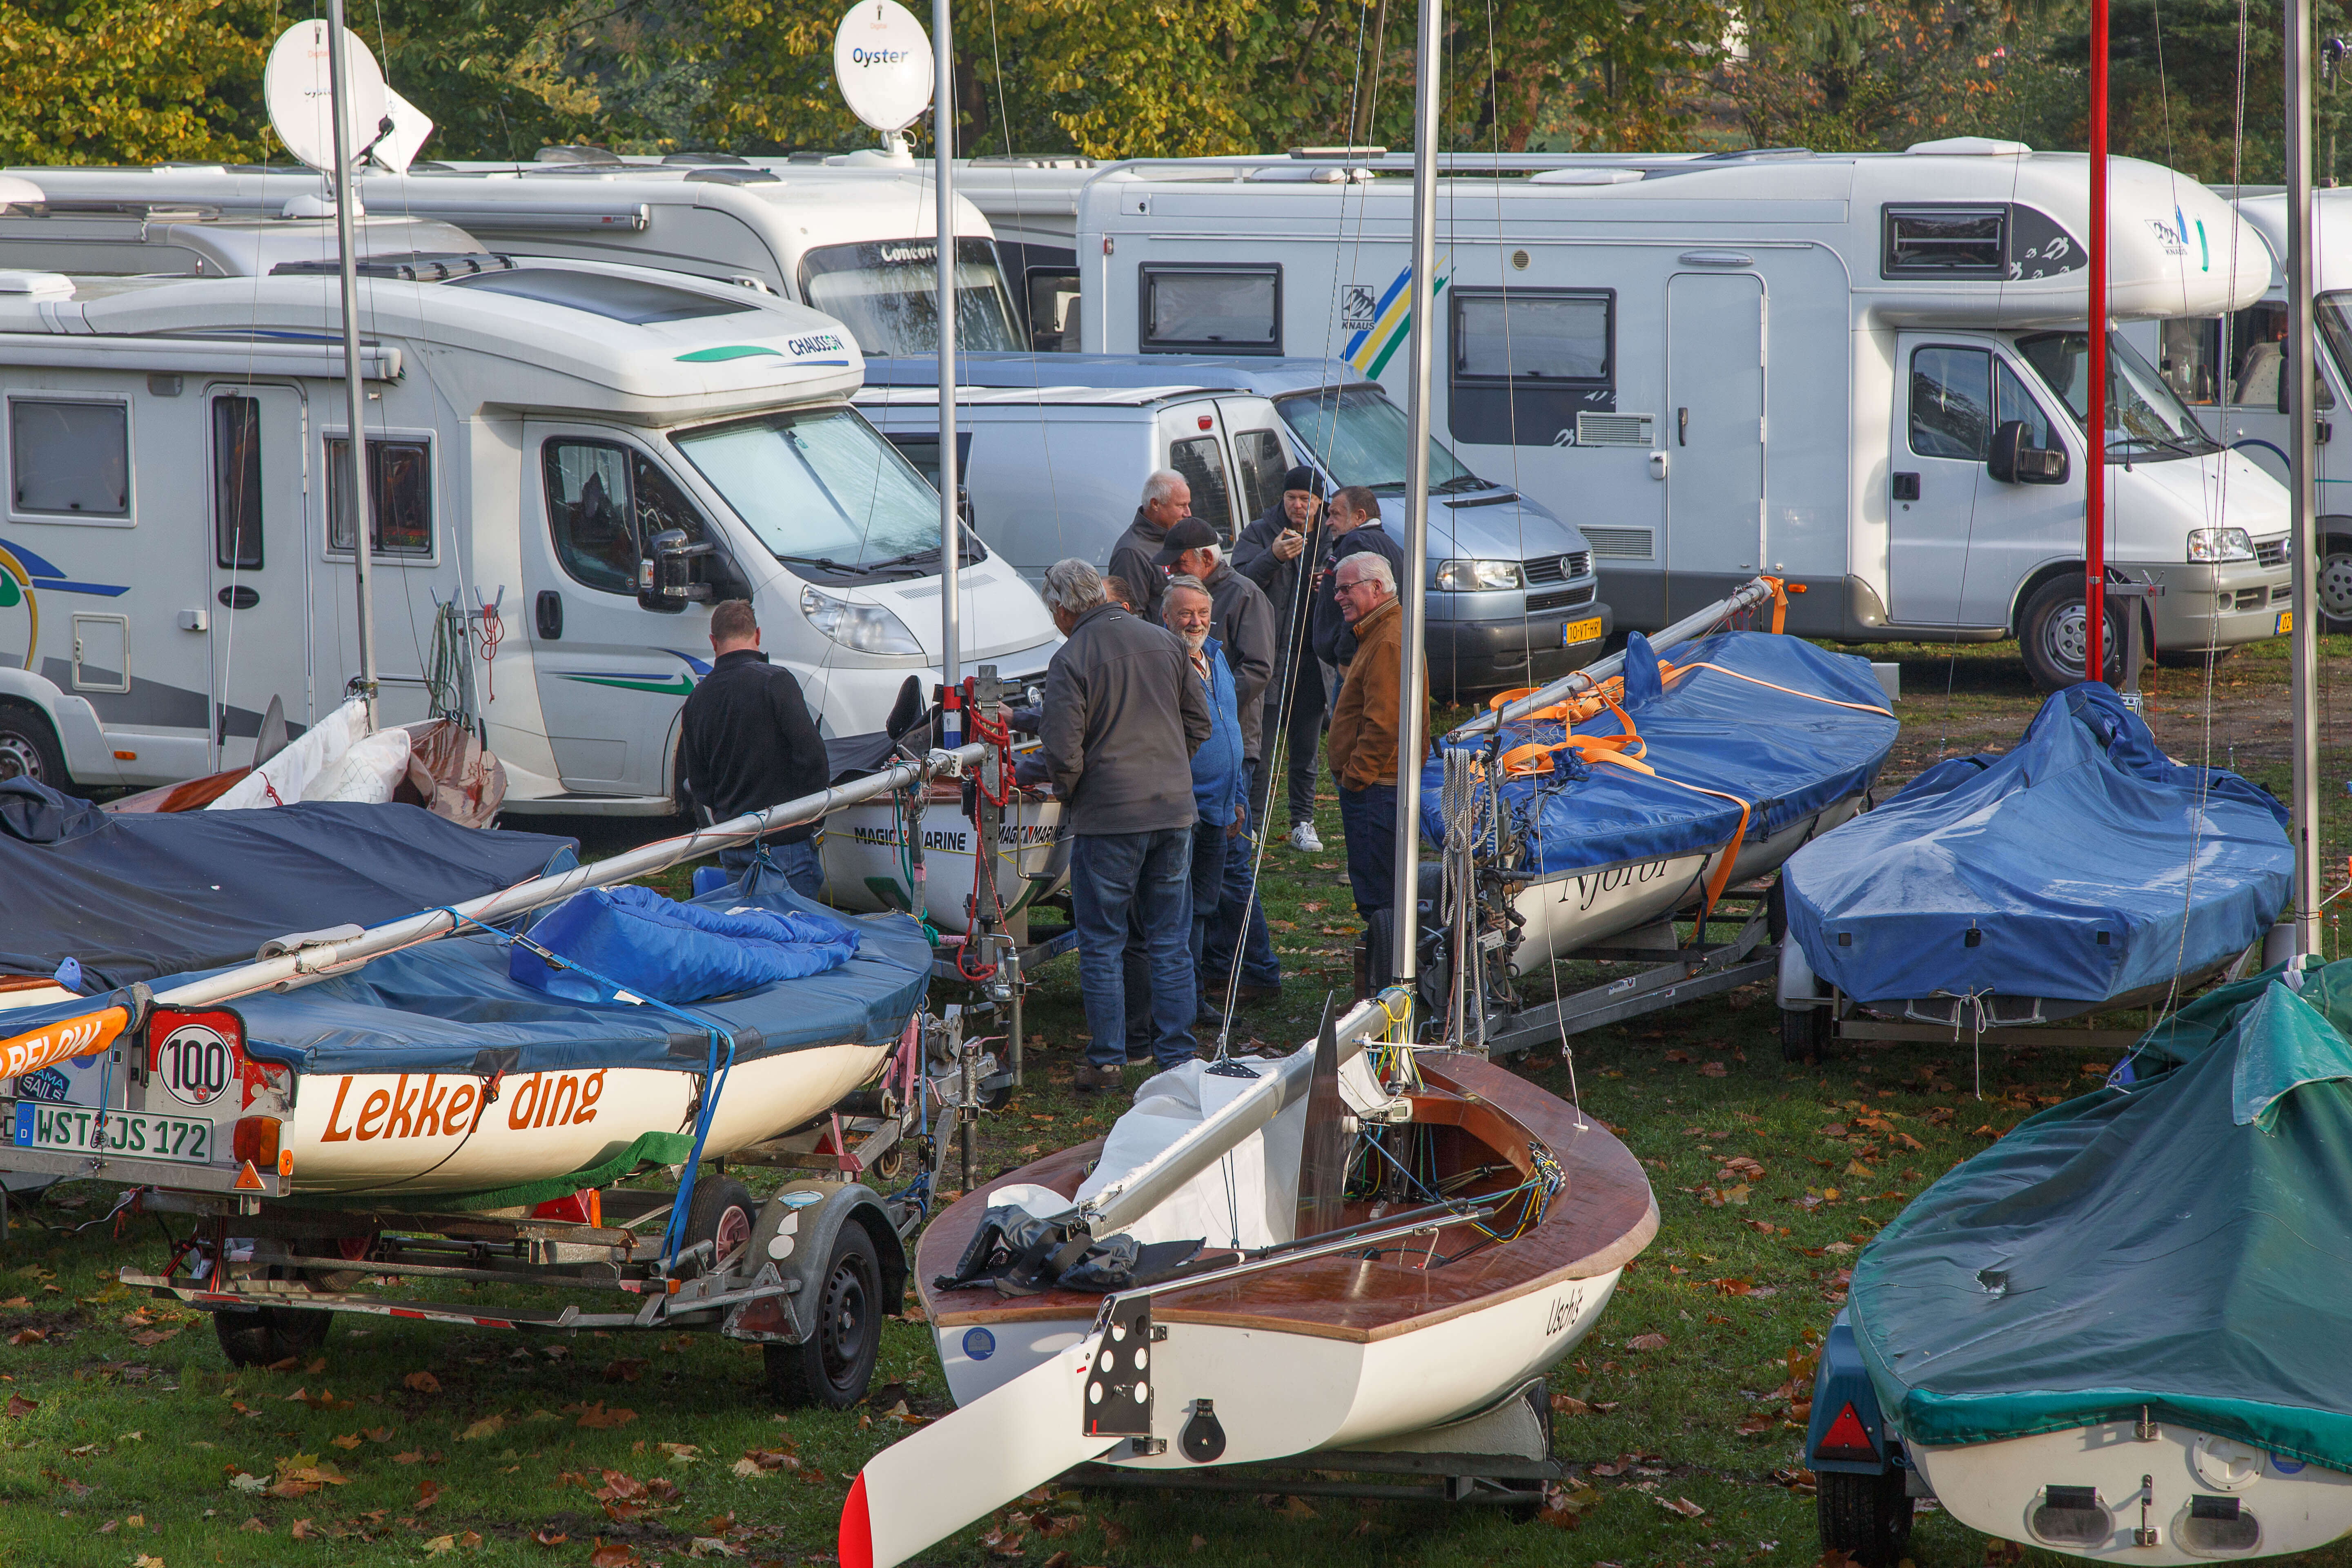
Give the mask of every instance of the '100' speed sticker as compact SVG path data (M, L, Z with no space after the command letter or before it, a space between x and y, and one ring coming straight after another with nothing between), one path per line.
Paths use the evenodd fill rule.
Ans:
M228 1042L215 1029L200 1024L184 1024L172 1032L156 1050L154 1072L173 1098L191 1107L203 1108L221 1099L235 1075L234 1053Z

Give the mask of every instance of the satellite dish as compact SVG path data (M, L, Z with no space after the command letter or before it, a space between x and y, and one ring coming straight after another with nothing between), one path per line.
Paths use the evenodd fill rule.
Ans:
M272 47L265 70L264 98L272 126L289 153L313 169L331 173L335 163L329 32L326 21L315 19L287 27ZM343 97L349 151L353 156L378 140L388 109L389 92L375 58L357 35L344 29L344 47L348 79Z
M834 63L836 79L846 103L864 123L887 134L895 133L914 121L929 104L934 82L931 43L922 25L897 0L860 0L840 23L835 42Z
M404 173L435 129L435 121L388 86L385 89L386 110L394 127L377 144L373 154L375 161L394 174Z

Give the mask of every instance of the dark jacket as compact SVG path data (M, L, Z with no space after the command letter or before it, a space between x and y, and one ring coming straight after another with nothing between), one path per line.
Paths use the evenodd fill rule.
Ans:
M1213 721L1206 694L1180 637L1163 628L1107 604L1082 616L1051 662L1046 679L1040 736L1049 779L1066 806L1071 831L1080 835L1126 834L1192 826L1197 820L1190 759L1212 733Z
M1268 511L1244 528L1237 539L1230 560L1234 569L1255 583L1267 597L1274 617L1276 650L1276 680L1269 685L1272 691L1287 691L1290 683L1281 678L1284 671L1297 668L1296 660L1303 658L1312 668L1311 605L1303 590L1303 581L1328 544L1320 514L1306 533L1306 544L1298 555L1286 563L1275 557L1272 547L1276 538L1292 527L1279 500Z
M721 655L688 697L681 714L681 768L693 801L719 822L821 791L831 782L826 747L808 712L798 680L788 669L771 664L765 652L745 648ZM764 835L769 843L801 842L812 837L820 825L814 822Z
M1350 555L1368 550L1376 550L1388 559L1400 595L1408 590L1402 547L1377 521L1331 539L1316 580L1312 642L1318 658L1328 664L1344 668L1354 658L1356 639L1340 615L1334 593L1337 566Z
M1253 763L1260 758L1264 695L1273 677L1277 635L1272 606L1258 585L1223 561L1206 582L1213 602L1211 635L1222 644L1233 678L1239 709L1244 758Z
M1129 591L1135 614L1156 626L1160 623L1160 605L1165 585L1165 571L1154 559L1165 541L1166 530L1151 526L1139 505L1129 527L1114 544L1104 573L1120 577Z

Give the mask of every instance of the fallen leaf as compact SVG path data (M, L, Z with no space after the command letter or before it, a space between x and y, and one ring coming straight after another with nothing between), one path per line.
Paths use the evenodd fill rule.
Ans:
M332 1446L348 1450L355 1449L361 1447L363 1441L362 1437L356 1433L337 1436L330 1439Z
M625 1426L637 1419L635 1411L624 1407L615 1407L608 1411L600 1401L583 1407L576 1421L577 1427L594 1429L609 1429Z
M1706 1510L1700 1505L1685 1498L1670 1499L1657 1498L1660 1506L1685 1518L1696 1519L1704 1515Z
M619 1357L610 1361L604 1369L603 1375L605 1381L614 1383L634 1383L639 1380L649 1363L642 1358Z
M270 1478L267 1475L257 1476L238 1472L229 1476L228 1485L233 1489L257 1494L268 1490Z
M1559 1529L1574 1529L1580 1524L1584 1514L1602 1500L1601 1492L1580 1482L1571 1489L1555 1483L1546 1487L1544 1497L1538 1517Z
M1580 1415L1589 1414L1591 1408L1585 1401L1567 1394L1554 1393L1550 1398L1550 1407L1555 1414Z
M315 1375L324 1372L328 1366L327 1359L322 1355L315 1358L304 1366L303 1370L306 1375Z
M424 1478L419 1482L419 1497L413 1508L417 1511L422 1511L434 1506L437 1500L441 1489L438 1482L430 1478Z
M542 1547L551 1549L568 1542L568 1534L543 1527L532 1533L530 1539Z
M364 1429L362 1435L369 1440L379 1443L388 1443L394 1436L394 1429L389 1426L380 1426L375 1428Z
M751 1458L745 1458L735 1462L731 1468L732 1474L740 1479L755 1479L763 1473L761 1466Z
M621 1471L606 1469L600 1472L605 1486L594 1493L601 1500L634 1500L645 1497L646 1489L645 1484Z
M25 1328L8 1336L7 1342L14 1346L27 1346L44 1342L47 1337L45 1331L37 1329Z
M1290 1520L1301 1521L1319 1517L1315 1510L1302 1498L1294 1495L1286 1497L1275 1510Z
M423 1549L427 1555L439 1554L453 1552L457 1548L455 1535L446 1534L432 1539L425 1543Z
M1669 1343L1667 1338L1662 1334L1651 1332L1637 1336L1626 1342L1625 1349L1636 1351L1649 1351L1665 1349Z
M238 1527L239 1531L268 1534L270 1529L257 1517L250 1517Z
M1720 1078L1727 1076L1727 1068L1726 1064L1720 1061L1709 1061L1701 1066L1700 1070L1703 1076Z
M483 1544L482 1538L478 1532L467 1531L461 1533L458 1538L458 1542L461 1547L471 1549L478 1549Z
M645 1561L634 1547L620 1542L605 1543L598 1541L588 1559L591 1568L640 1568Z
M1742 1417L1734 1429L1740 1436L1756 1436L1773 1429L1776 1424L1774 1417L1759 1412L1755 1412Z
M404 1385L410 1390L425 1394L439 1394L441 1386L436 1377L428 1371L417 1371L405 1375L403 1380Z
M167 1568L165 1560L160 1556L141 1554L135 1558L133 1568Z
M308 1518L295 1521L289 1532L292 1539L299 1541L315 1538L320 1532L311 1529L311 1522Z
M37 1402L26 1398L12 1392L7 1401L5 1411L6 1417L20 1418L29 1415L39 1406Z
M699 1446L669 1442L663 1442L656 1445L657 1449L668 1456L673 1464L690 1465L698 1460L700 1452Z
M505 1422L503 1415L494 1415L477 1421L458 1434L457 1441L475 1441L493 1436L504 1429Z
M425 1457L421 1451L405 1451L394 1456L394 1462L404 1466L413 1465L423 1462Z

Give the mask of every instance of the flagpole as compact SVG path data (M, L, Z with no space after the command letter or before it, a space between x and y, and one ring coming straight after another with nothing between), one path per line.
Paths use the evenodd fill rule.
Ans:
M2107 379L2108 160L2108 93L2109 0L2091 0L2089 138L2090 209L2085 510L2084 680L2102 680L2105 671L2105 470Z
M1411 991L1416 977L1420 782L1424 735L1422 697L1425 680L1423 601L1426 572L1433 292L1433 280L1442 0L1420 0L1416 48L1412 248L1408 309L1407 437L1402 580L1398 585L1402 621L1397 755L1397 802L1391 972L1395 984Z

